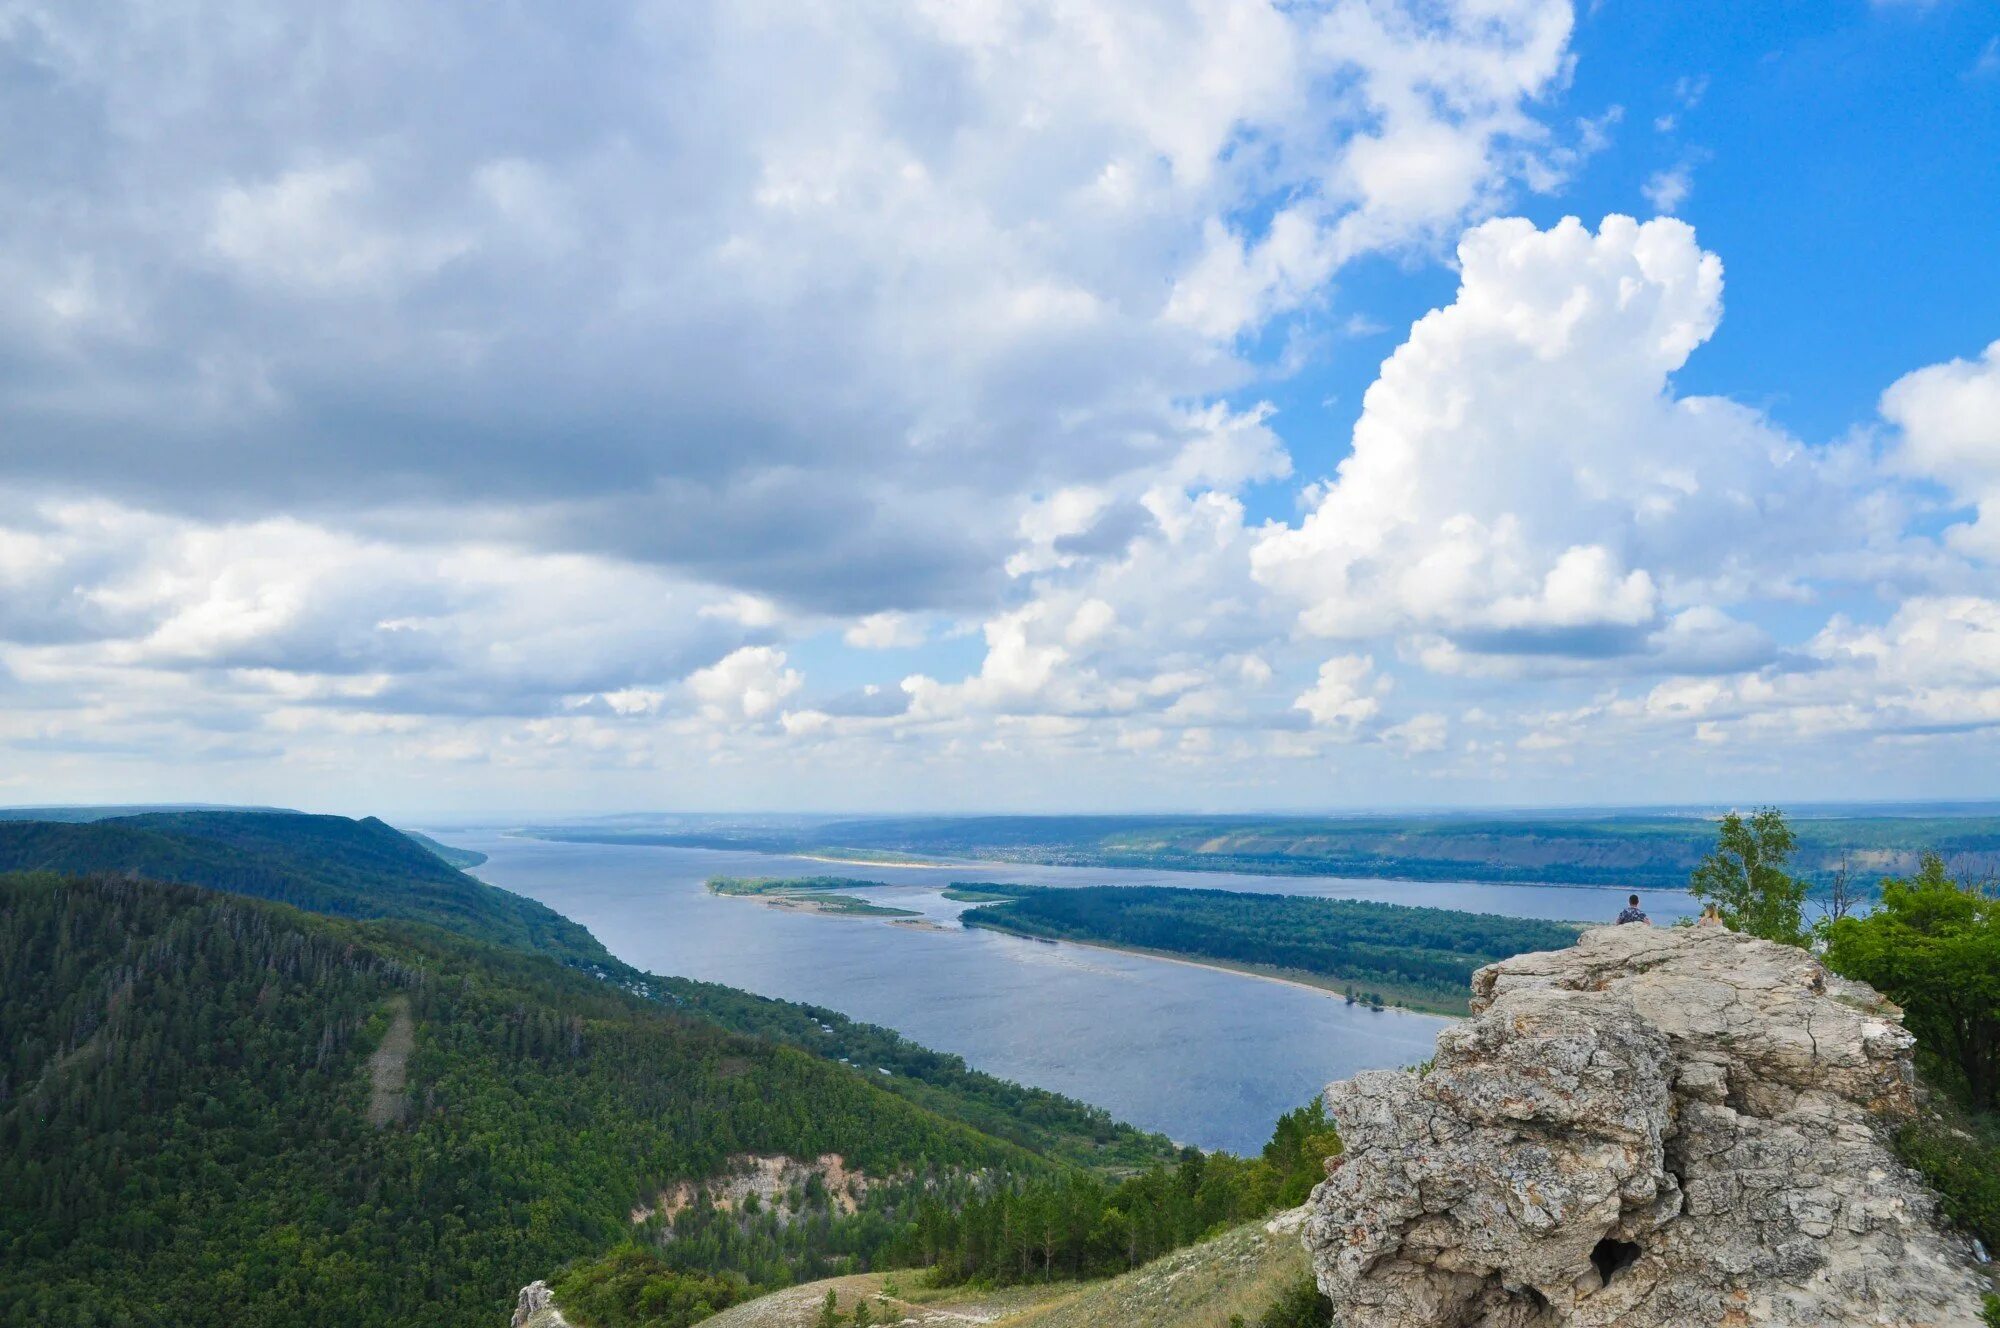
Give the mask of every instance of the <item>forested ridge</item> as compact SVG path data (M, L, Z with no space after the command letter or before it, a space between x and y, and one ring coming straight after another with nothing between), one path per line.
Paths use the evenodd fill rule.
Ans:
M41 874L0 879L0 1264L7 1268L10 1311L34 1323L489 1324L522 1279L623 1240L629 1208L671 1180L715 1175L738 1153L843 1154L855 1167L916 1177L989 1171L1032 1176L1052 1163L926 1110L805 1052L680 1016L550 960L398 923L337 920L185 886ZM397 995L410 1001L419 1035L409 1066L407 1125L368 1126L366 1063Z
M1100 1109L1045 1091L1022 1087L969 1069L961 1058L924 1049L887 1029L855 1022L837 1012L780 1001L714 984L646 974L612 957L588 930L535 901L492 887L448 865L381 821L283 812L188 811L99 818L82 825L83 809L74 809L69 823L0 822L0 869L122 874L206 886L338 916L400 918L515 949L545 953L624 989L674 1004L734 1031L788 1042L821 1057L892 1071L881 1086L996 1136L1084 1164L1138 1167L1172 1152L1166 1140L1113 1121Z
M976 883L970 890L1012 897L965 912L962 922L1039 937L1093 942L1190 955L1297 973L1355 985L1363 998L1372 986L1408 1003L1462 1011L1472 973L1481 965L1525 951L1559 948L1574 943L1578 929L1565 923L1360 901L1168 887L1040 887Z
M610 963L611 956L586 929L542 904L477 881L381 821L285 812L194 811L138 814L81 822L0 821L0 871L49 871L72 874L112 871L163 881L199 885L288 904L316 913L353 918L398 918L431 923L459 934L581 963Z

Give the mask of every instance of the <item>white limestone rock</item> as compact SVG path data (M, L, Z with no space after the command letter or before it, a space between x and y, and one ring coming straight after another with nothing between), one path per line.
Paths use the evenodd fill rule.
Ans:
M1981 1288L1969 1242L1939 1225L1934 1198L1888 1147L1895 1127L1915 1110L1911 1041L1895 1008L1871 989L1830 975L1808 953L1712 928L1625 926L1591 929L1569 950L1518 956L1474 975L1474 1018L1441 1033L1430 1072L1373 1072L1330 1086L1326 1100L1347 1147L1313 1195L1303 1235L1319 1282L1343 1328L1663 1328L1765 1324L1804 1328L1981 1328Z
M571 1328L555 1304L551 1290L545 1281L537 1280L522 1288L518 1296L517 1305L509 1328Z

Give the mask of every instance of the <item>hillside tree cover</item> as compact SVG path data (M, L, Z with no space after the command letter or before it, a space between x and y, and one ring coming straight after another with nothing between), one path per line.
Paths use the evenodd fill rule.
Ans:
M1842 918L1827 929L1827 960L1836 970L1869 983L1903 1007L1905 1024L1963 1085L1969 1103L1980 1110L2000 1110L2000 898L1952 879L1941 856L1928 853L1914 877L1884 879L1881 904L1867 915Z
M0 877L0 1247L12 1315L53 1328L161 1322L298 1325L492 1324L521 1281L630 1238L626 1210L670 1181L717 1175L740 1153L843 1154L853 1167L921 1182L974 1172L1031 1176L1057 1169L1040 1157L935 1114L804 1052L683 1017L560 963L401 923L334 920L200 889L111 878L37 876ZM367 1062L396 996L410 1002L418 1034L408 1068L409 1122L380 1129L367 1124ZM838 1268L811 1251L787 1277ZM704 1272L748 1288L752 1278L719 1262Z
M888 1030L855 1022L833 1011L765 998L718 985L646 974L616 959L583 927L540 903L473 879L382 822L276 811L171 811L111 816L73 808L62 823L27 823L23 817L0 817L0 871L48 870L68 874L114 873L205 886L341 917L403 919L517 950L542 953L632 993L653 998L737 1032L783 1040L826 1059L891 1070L880 1086L982 1130L1086 1164L1140 1166L1173 1152L1167 1141L1113 1121L1099 1108L971 1071L959 1057L931 1052Z

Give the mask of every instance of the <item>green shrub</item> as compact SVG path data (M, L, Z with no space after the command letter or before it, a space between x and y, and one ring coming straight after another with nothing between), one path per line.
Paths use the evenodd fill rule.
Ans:
M1312 1276L1307 1273L1283 1293L1259 1318L1257 1328L1331 1328L1333 1308L1331 1301L1322 1294Z
M1991 1138L1995 1128L1965 1130L1946 1123L1925 1122L1906 1126L1897 1137L1897 1152L1941 1195L1945 1215L1991 1248L2000 1248L2000 1143Z

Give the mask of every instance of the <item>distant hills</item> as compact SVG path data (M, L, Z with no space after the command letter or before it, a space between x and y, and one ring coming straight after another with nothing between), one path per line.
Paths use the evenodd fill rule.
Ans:
M906 854L991 861L1102 867L1398 879L1658 887L1681 887L1716 835L1713 819L1698 813L1583 812L1322 817L1272 816L1015 816L852 819L781 826L653 827L638 819L544 827L530 833L573 842L646 843L828 855ZM1852 877L1865 885L1882 875L1911 872L1923 850L1939 851L1957 869L1977 874L2000 873L2000 817L1990 809L1831 810L1789 817L1801 843L1797 868L1813 882L1826 882L1845 860Z

